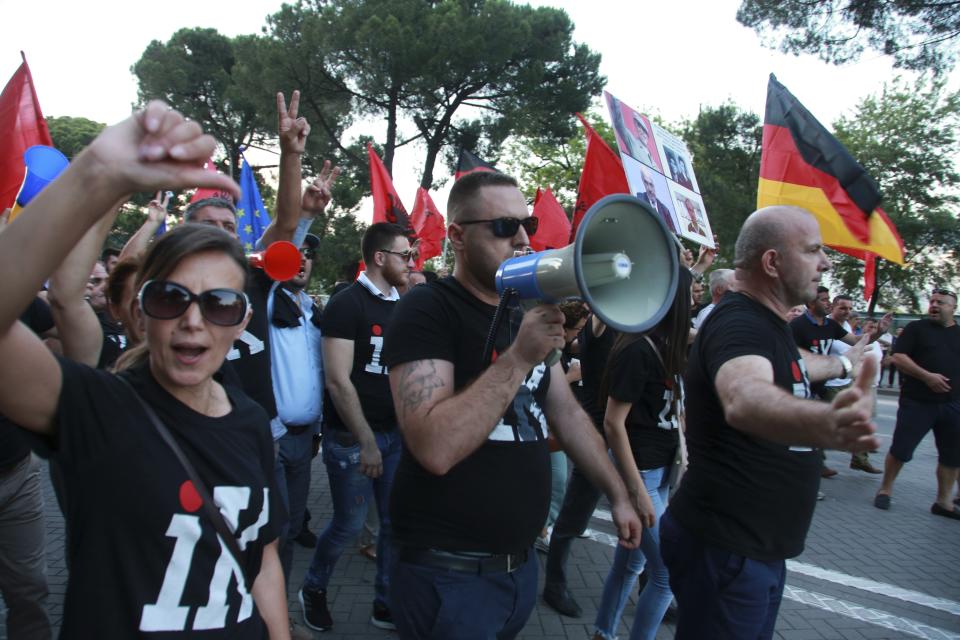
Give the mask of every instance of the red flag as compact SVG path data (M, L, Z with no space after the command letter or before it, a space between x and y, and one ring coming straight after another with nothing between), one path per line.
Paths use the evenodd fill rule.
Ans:
M368 153L374 209L373 214L373 223L386 222L397 224L406 229L412 229L408 215L393 185L391 177L373 147L368 142Z
M458 159L457 168L455 174L455 181L459 179L466 174L478 171L497 172L497 169L492 165L484 161L468 150L461 148Z
M577 115L584 127L587 138L587 146L583 168L580 180L571 233L571 241L580 222L590 206L603 197L611 194L630 193L629 187L620 157L613 151L596 131L590 126L582 115L578 113Z
M190 204L203 199L215 197L222 198L232 202L235 200L232 195L225 191L207 188L199 188L194 193L190 200ZM204 164L204 169L211 172L218 173L218 171L212 157Z
M538 231L530 238L532 248L537 251L542 251L546 249L560 248L567 245L571 236L571 224L563 208L549 189L542 191L538 188L533 207L533 215L539 219Z
M25 167L23 157L25 150L31 146L38 145L54 146L38 101L32 77L23 52L20 53L24 60L0 94L0 131L2 135L3 143L0 147L0 210L13 206L16 197L24 178Z
M416 232L419 243L419 257L417 267L420 271L425 261L442 253L443 244L446 234L444 220L427 190L421 186L417 191L415 204L410 219L411 224Z
M864 300L869 303L875 290L876 282L876 255L868 252L865 257L864 280Z

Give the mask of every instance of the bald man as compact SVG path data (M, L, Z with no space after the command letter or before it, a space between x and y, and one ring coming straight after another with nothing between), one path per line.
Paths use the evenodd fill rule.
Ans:
M689 468L660 525L662 554L670 572L670 584L680 606L676 638L771 638L783 590L786 559L801 554L813 513L820 477L820 448L866 451L878 445L870 419L872 399L868 392L876 362L865 360L854 385L829 404L811 399L810 382L848 375L861 358L864 345L859 343L842 358L799 352L786 320L791 307L813 300L822 274L830 267L814 217L803 209L771 206L753 213L743 225L735 247L736 287L722 297L692 345L686 376Z

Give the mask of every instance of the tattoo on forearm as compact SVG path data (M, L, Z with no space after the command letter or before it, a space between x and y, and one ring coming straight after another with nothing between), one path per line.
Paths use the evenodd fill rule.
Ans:
M423 403L431 399L435 390L444 387L444 380L438 375L434 360L422 360L411 363L403 369L399 385L399 396L400 403L398 408L401 419L410 413L418 410Z

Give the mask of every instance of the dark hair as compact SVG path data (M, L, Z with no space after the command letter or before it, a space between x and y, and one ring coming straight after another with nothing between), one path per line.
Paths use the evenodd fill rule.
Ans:
M117 263L107 279L106 293L109 303L118 306L122 303L125 286L129 279L135 276L141 265L141 261L139 257L133 256L127 256Z
M434 271L424 270L423 273L427 283L436 282L439 278L438 274Z
M822 285L818 285L817 290L817 295L818 295L822 293L829 293L829 289L826 287Z
M447 206L448 220L455 223L467 219L470 207L478 191L484 187L505 186L518 187L518 183L513 177L499 172L481 171L475 171L464 176L455 182L448 197Z
M564 316L564 329L571 329L575 327L580 320L584 319L590 314L590 310L584 302L580 300L569 300L560 303L559 307Z
M840 300L843 300L852 302L852 300L851 296L844 294L839 294L834 297L833 302L835 303Z
M109 257L114 256L119 257L120 253L120 250L112 247L107 247L103 249L99 260L105 264L107 263Z
M691 312L691 290L693 278L689 270L680 265L678 283L676 293L671 305L662 319L655 327L646 333L636 333L618 332L610 352L600 387L601 406L606 406L610 383L611 364L632 344L643 339L645 335L650 335L663 361L666 379L675 379L682 374L686 366Z
M205 198L192 203L188 206L183 215L184 222L193 222L194 217L198 211L206 207L211 207L229 209L236 217L236 206L232 200L218 196Z
M365 231L361 241L361 250L363 258L368 267L373 264L375 252L387 249L394 242L397 237L408 237L407 231L404 228L397 224L385 222L380 222L370 225Z
M179 225L155 241L146 254L136 277L135 287L138 291L147 280L163 280L174 271L182 260L192 255L205 252L220 252L233 259L242 270L245 288L248 274L247 261L241 246L235 237L221 229L208 225L187 223ZM114 366L117 371L131 368L145 362L149 355L149 345L145 341L123 353Z

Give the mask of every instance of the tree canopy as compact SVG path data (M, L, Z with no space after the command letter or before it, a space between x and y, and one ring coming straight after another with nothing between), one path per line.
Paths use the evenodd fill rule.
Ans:
M107 125L81 117L62 116L60 117L47 117L46 121L54 146L71 160L100 133Z
M737 20L758 32L768 45L790 53L813 53L828 62L840 64L858 59L866 47L891 57L897 67L919 70L946 71L953 67L960 33L960 6L955 0L932 0L921 2L911 0L743 0L737 12Z

